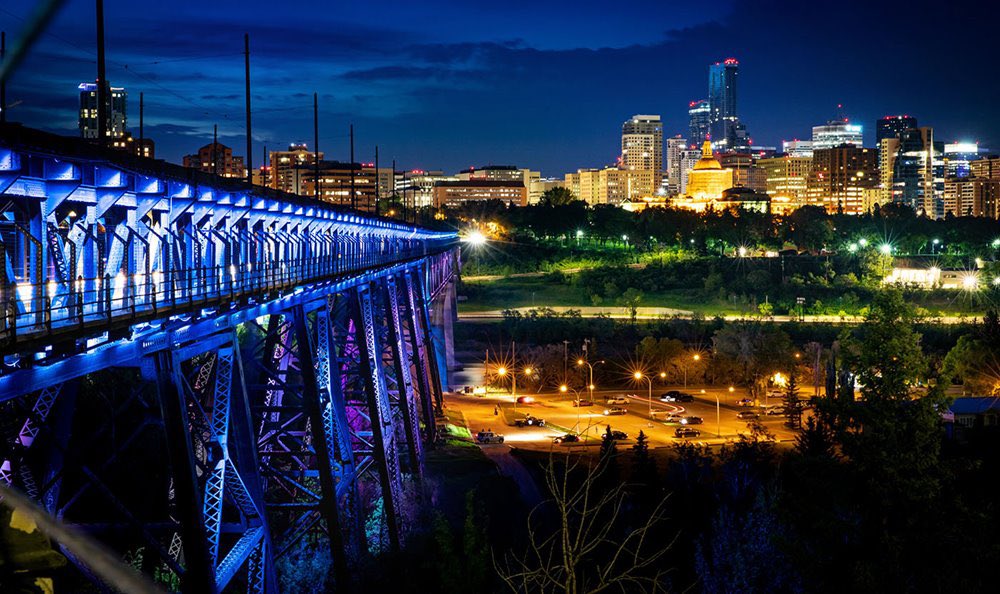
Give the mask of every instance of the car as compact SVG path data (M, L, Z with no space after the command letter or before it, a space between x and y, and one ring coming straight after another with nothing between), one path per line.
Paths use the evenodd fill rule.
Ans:
M784 415L785 413L784 407L780 405L772 405L764 408L763 413L768 416L773 416Z
M573 434L566 434L562 436L558 436L553 439L553 444L566 443L575 443L580 441L580 436Z
M683 394L677 390L671 390L660 395L659 400L666 402L672 402L679 401L677 398Z
M540 427L544 427L546 423L544 419L538 418L528 413L523 419L519 419L515 420L515 426L519 427L534 426Z
M624 432L619 430L611 430L611 439L616 440L624 440L628 439L628 435Z
M627 414L628 410L622 407L614 406L604 410L603 414L607 416L623 415Z
M535 398L531 396L519 396L521 397L517 397L517 403L520 404L530 404L535 402Z
M489 430L479 431L475 437L475 441L480 444L499 444L504 442L504 436Z
M700 431L691 427L678 427L675 431L675 437L680 438L697 437L701 435Z
M593 406L593 401L586 399L580 399L573 402L573 406L578 407L586 407Z
M653 409L650 413L651 418L656 419L661 418L665 421L669 421L671 417L679 417L679 411L675 410L657 409Z
M630 401L625 395L619 395L608 397L605 404L612 405L628 405Z
M748 407L750 407L754 405L754 403L753 399L748 398L744 398L739 400L735 403L739 406Z
M759 418L759 414L754 411L741 411L737 414L737 418L743 420L753 420Z
M688 425L701 424L704 422L702 417L694 416L685 416L680 419L680 423L684 425Z

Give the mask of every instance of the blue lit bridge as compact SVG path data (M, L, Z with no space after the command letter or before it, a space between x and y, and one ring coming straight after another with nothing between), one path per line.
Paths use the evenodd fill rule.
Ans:
M169 590L277 592L275 564L304 541L329 543L339 590L351 588L351 567L369 555L397 548L407 529L409 499L418 495L423 449L433 443L450 345L458 261L456 235L403 224L175 166L104 150L79 141L6 124L0 128L0 245L5 273L0 280L0 432L0 481L22 490L53 516L112 545L125 561ZM99 583L86 561L63 546L63 552L87 576Z

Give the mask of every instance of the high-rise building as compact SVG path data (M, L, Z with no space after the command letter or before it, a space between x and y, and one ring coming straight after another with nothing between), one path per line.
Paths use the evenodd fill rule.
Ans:
M970 176L970 163L979 158L980 152L980 148L977 143L971 142L944 143L944 156L945 178L962 178Z
M652 183L652 172L648 170L629 170L611 167L600 169L583 169L565 176L565 186L571 190L578 199L585 201L590 205L599 204L619 204L627 202L637 202L651 195L646 191Z
M782 152L787 155L794 157L806 157L811 158L813 154L813 144L811 140L808 141L795 139L795 140L782 142Z
M316 153L310 151L305 143L289 144L288 151L273 151L269 152L270 169L268 173L268 185L273 188L287 192L302 194L301 177L297 173L305 165L311 165L315 163ZM317 157L322 161L324 153L320 152Z
M945 214L950 214L957 217L972 216L979 217L1000 218L1000 179L958 178L945 179L943 193L943 209Z
M869 190L876 188L878 183L878 174L875 150L852 145L844 145L836 147L814 150L812 166L807 184L807 203L822 206L830 213L863 214L869 205Z
M893 200L911 206L915 211L924 213L931 218L941 218L944 214L943 202L944 176L943 143L933 141L933 128L927 127L904 130L899 135L899 144L893 170Z
M970 171L971 177L982 179L1000 179L1000 157L991 156L989 157L970 162Z
M807 195L808 180L812 165L812 156L805 157L786 154L772 158L759 160L757 165L764 172L766 193L771 196L771 203L772 211L776 214L784 214L808 204Z
M880 119L876 123L876 146L880 146L883 139L890 138L897 138L900 133L906 130L918 127L916 118L906 115L898 115L894 116L886 116Z
M523 174L521 169L512 165L488 165L480 168L472 167L461 171L455 176L460 180L476 180L499 181L523 181Z
M737 111L737 96L738 62L735 58L728 58L722 62L717 62L709 67L709 101L711 109L711 132L713 143L728 140L731 128L739 121Z
M812 150L816 150L833 148L846 144L858 147L863 147L863 129L861 125L850 124L845 117L844 121L836 120L828 121L825 125L813 126L812 131Z
M433 203L436 208L460 206L466 202L496 200L521 206L527 205L527 190L521 181L503 181L479 178L475 179L437 182L434 187L434 196Z
M693 148L682 150L680 157L680 182L677 190L677 194L682 195L686 195L690 173L701 158L703 151Z
M720 156L719 161L723 169L728 169L732 170L733 180L733 187L749 188L758 192L764 192L766 189L766 175L760 168L756 166L755 160L752 155L743 153L727 153Z
M666 177L667 181L665 189L667 194L675 194L679 192L681 182L682 162L682 154L687 146L687 141L679 134L666 140Z
M422 208L432 206L434 198L434 186L439 182L459 181L456 176L447 176L441 170L433 171L415 169L398 173L396 178L395 191L402 202L412 208Z
M231 148L218 142L208 144L200 148L196 154L183 156L183 166L226 177L245 178L246 174L244 166L244 160L242 156L234 156Z
M653 185L646 189L646 194L654 194L660 185L660 181L663 171L663 129L660 115L635 115L623 123L621 138L621 168L636 171L644 170L653 172L652 179Z
M98 89L96 83L82 83L78 85L79 91L79 119L78 123L81 137L89 139L97 139L99 130L98 121ZM112 87L105 82L107 91L105 95L108 100L106 129L108 138L120 138L125 135L127 127L127 91L121 87Z
M709 101L703 99L690 102L688 111L689 119L689 142L697 146L709 138L711 133L712 111Z
M893 200L893 189L895 162L898 155L899 143L899 136L884 137L880 142L878 147L879 171L879 180L877 197L875 202L880 205L887 204Z
M734 58L728 58L709 67L709 102L711 119L710 133L713 146L716 150L731 152L749 152L751 144L745 125L740 121L737 109L738 72L739 62Z
M345 206L353 206L360 210L374 212L377 199L386 200L391 196L394 190L394 176L391 168L375 168L373 164L353 163L321 160L318 164L319 174L319 196L322 201ZM309 197L316 197L316 171L317 167L315 163L305 163L294 167L293 177L301 195Z

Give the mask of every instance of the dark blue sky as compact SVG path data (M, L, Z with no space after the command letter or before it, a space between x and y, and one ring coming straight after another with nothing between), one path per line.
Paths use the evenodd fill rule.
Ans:
M356 124L356 158L370 161L376 142L386 164L395 156L400 167L458 169L492 162L537 168L546 176L611 163L617 155L621 122L635 113L661 113L667 134L687 131L687 102L706 96L707 64L731 55L741 60L739 110L756 144L778 145L782 139L809 137L811 126L834 116L839 102L850 119L865 125L866 142L873 143L875 118L892 113L907 113L934 127L938 140L977 139L985 146L1000 147L1000 82L995 65L1000 10L993 2L845 0L838 2L719 1L708 3L660 1L512 0L491 3L396 0L369 2L218 0L214 2L106 0L109 81L128 88L130 125L138 127L138 92L146 92L146 134L156 140L158 156L173 161L211 140L213 122L219 124L221 140L244 153L242 34L251 33L255 160L259 165L264 145L278 149L293 141L312 141L312 91L320 92L321 148L330 158L348 158L347 124ZM93 0L69 0L8 86L9 119L59 132L76 134L77 83L95 78ZM8 46L20 33L37 0L5 0L0 7L0 27L8 32Z

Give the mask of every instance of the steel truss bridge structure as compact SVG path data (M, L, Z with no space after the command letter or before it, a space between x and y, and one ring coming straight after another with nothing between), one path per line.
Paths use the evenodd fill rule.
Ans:
M189 592L278 592L276 564L302 544L330 550L338 589L350 589L352 567L367 556L400 546L421 475L423 450L433 443L446 372L458 261L457 236L377 218L151 160L104 151L92 145L7 124L0 128L0 245L5 273L0 280L0 440L0 480L25 492L53 516L114 546L123 559L167 589ZM64 548L63 553L98 584L87 563Z

